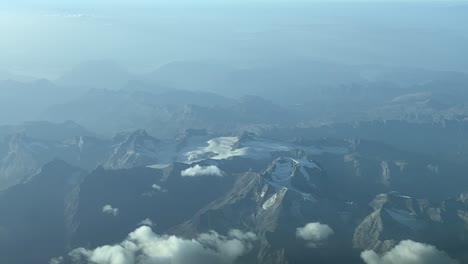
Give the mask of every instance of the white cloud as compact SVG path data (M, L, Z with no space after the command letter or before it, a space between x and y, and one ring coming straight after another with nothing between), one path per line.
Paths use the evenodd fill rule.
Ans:
M459 263L452 259L444 252L431 245L415 242L410 240L406 240L400 242L395 248L381 256L371 250L365 251L361 253L361 257L366 264L442 264L440 263L449 264L454 264Z
M55 13L45 14L46 17L56 17L65 18L76 19L95 18L95 16L91 14L82 13L70 12L61 12L59 13Z
M253 248L253 244L257 239L256 235L249 232L245 233L238 230L233 230L226 236L221 235L213 231L199 235L196 239L185 239L175 236L160 236L154 233L150 227L143 226L130 233L126 240L116 245L107 245L91 250L80 248L73 250L67 257L70 263L77 264L82 263L105 264L181 264L189 263L198 264L232 263L240 257L248 253Z
M104 207L103 205L102 211L103 213L108 214L115 216L117 216L119 214L119 210L118 208L114 208L110 205L105 205Z
M153 183L152 188L158 190L162 190L162 187L160 185L154 184Z
M157 184L153 184L152 187L154 189L157 191L163 192L167 192L167 190L162 187L161 186Z
M143 220L137 225L142 226L148 226L150 227L154 225L153 221L151 219L147 218Z
M168 190L157 184L153 184L151 187L152 190L151 190L147 192L142 193L142 196L147 197L152 197L158 193L167 193L168 191Z
M58 258L54 258L49 261L49 264L61 264L64 260L64 258L62 257L56 257Z
M309 223L303 227L297 228L296 231L296 237L308 241L308 246L315 247L316 247L326 240L331 236L335 233L334 232L328 225L319 223Z
M209 166L204 166L196 165L194 166L182 171L181 174L182 176L187 177L209 176L222 176L223 174L221 170L216 166L213 165Z

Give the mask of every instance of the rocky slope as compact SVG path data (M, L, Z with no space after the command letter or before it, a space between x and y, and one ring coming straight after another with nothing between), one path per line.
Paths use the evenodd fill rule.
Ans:
M68 208L67 197L74 188L79 185L86 175L81 169L71 166L62 161L55 160L46 165L36 174L31 176L29 181L12 187L5 191L0 192L0 263L7 263L23 264L32 263L47 263L52 256L62 254L67 250L68 240L64 218ZM24 249L28 249L26 255Z

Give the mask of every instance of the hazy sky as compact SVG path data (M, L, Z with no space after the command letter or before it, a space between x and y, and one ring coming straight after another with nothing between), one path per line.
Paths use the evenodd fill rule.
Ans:
M73 0L50 1L0 0L0 69L36 75L53 76L74 65L87 60L112 59L134 69L142 70L175 60L210 59L255 61L260 60L308 57L354 64L371 63L461 70L468 71L468 62L460 55L468 52L468 8L466 4L452 1L440 1L436 3L415 0L402 3L388 3L358 4L347 0L338 4L322 3L315 1L284 2L280 1L248 1L204 3L188 0L160 1L148 7L149 0L126 1L122 0L77 1Z

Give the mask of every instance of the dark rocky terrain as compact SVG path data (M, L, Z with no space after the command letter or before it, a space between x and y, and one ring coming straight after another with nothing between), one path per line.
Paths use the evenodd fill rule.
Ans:
M466 164L439 154L426 154L399 149L376 141L361 139L313 139L324 130L329 131L330 127L324 127L306 137L289 140L270 139L250 133L244 133L236 137L221 137L203 130L190 130L173 140L158 140L142 130L121 134L109 139L89 135L77 136L84 131L78 129L74 137L52 141L20 134L5 137L7 144L3 152L2 175L4 190L0 192L0 250L1 262L16 263L46 262L55 257L63 256L60 261L75 263L73 258L68 259L67 254L77 248L91 249L121 242L129 233L146 225L157 234L171 234L179 238L196 240L200 234L210 233L227 234L235 229L255 234L256 239L248 253L236 259L242 263L309 263L311 259L324 263L362 263L361 253L370 249L380 255L390 251L402 241L407 240L434 245L462 263L468 259L463 249L467 244L468 208L464 194L468 185ZM309 225L318 228L319 235L300 236L298 232ZM20 245L34 248L31 254L23 255ZM44 236L48 237L47 247L39 247ZM320 236L320 230L332 230ZM14 235L16 243L10 243Z

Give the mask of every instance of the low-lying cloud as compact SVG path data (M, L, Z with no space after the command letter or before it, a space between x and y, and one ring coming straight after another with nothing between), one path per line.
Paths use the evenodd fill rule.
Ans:
M116 216L119 214L119 210L118 208L114 208L110 205L105 205L104 207L103 205L102 211L103 213L111 215Z
M307 245L311 247L317 247L324 242L331 236L335 233L334 232L332 228L325 224L317 223L309 223L303 227L300 227L296 229L296 237L304 240L308 242Z
M69 256L53 259L59 263L65 263L79 264L83 263L104 264L182 264L190 263L193 264L202 264L233 263L240 257L251 251L257 238L255 234L248 232L244 232L237 230L231 230L226 237L215 232L204 233L193 239L186 239L175 236L160 236L156 234L147 226L143 226L130 233L126 240L116 245L107 245L91 250L80 248L74 250L67 255Z
M153 184L152 186L152 190L153 189L160 192L167 192L167 190L162 187L161 186L157 184Z
M381 256L371 250L365 251L361 253L361 257L366 264L442 264L440 263L449 264L457 264L458 262L452 259L444 252L439 250L434 246L426 244L415 242L411 240L406 240L400 242L396 247Z
M182 171L181 174L184 177L189 177L208 176L216 176L221 177L223 174L221 170L216 166L212 165L208 166L204 166L196 165L194 166Z
M151 219L147 218L138 223L138 226L147 226L151 227L155 225Z

